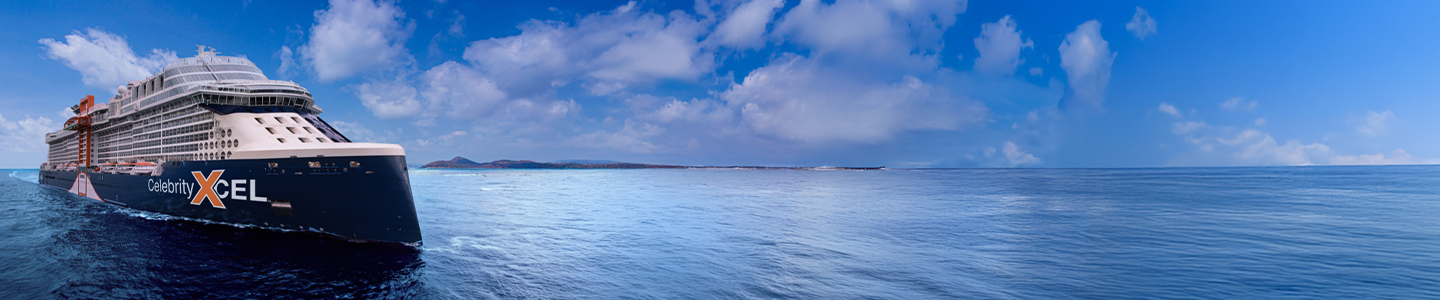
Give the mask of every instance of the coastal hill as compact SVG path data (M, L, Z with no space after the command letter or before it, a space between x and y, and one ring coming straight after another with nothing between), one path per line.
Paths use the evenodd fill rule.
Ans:
M563 161L550 163L525 160L500 160L484 163L480 163L458 156L450 160L435 161L424 165L420 168L437 169L643 169L664 168L668 169L679 168L688 168L684 166L666 165L658 165L604 161Z

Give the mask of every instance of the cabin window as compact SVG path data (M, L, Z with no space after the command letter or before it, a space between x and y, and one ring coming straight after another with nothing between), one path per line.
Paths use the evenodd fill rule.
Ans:
M297 134L298 133L296 129L293 127L287 127L287 129L290 133L295 134Z
M298 124L301 123L299 118L297 117L291 117L291 118L294 122Z
M266 130L270 132L269 133L273 135L276 134L275 130L271 127L266 127Z
M285 139L283 138L277 138L277 140L281 143L285 143Z
M256 118L254 119L258 122L257 123L261 124L265 124L263 120L262 119L263 118Z
M300 142L304 143L308 143L310 139L302 137L298 139L300 140Z
M274 117L274 118L277 122L278 123L284 124L282 123L284 123L282 118L278 117Z
M305 131L312 134L314 133L314 130L310 127L304 127Z

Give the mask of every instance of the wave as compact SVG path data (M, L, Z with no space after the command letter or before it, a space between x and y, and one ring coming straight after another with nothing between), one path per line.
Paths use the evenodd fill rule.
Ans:
M10 173L10 177L18 179L24 181L38 184L39 175L38 172L25 172L28 174L20 174L21 171L13 171Z

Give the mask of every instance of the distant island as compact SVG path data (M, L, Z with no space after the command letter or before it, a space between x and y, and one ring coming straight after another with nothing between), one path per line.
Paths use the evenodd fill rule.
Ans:
M829 169L842 170L873 170L884 169L884 167L773 167L749 166L694 166L662 165L631 163L603 160L562 160L554 162L538 162L527 160L498 160L490 162L481 163L457 156L450 160L443 160L431 162L420 167L426 169L691 169L695 168L734 169L812 169L825 170Z

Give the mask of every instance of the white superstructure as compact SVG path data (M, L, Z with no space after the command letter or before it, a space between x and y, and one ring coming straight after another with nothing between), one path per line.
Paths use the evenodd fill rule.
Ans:
M293 82L270 80L247 58L218 56L202 47L198 56L171 61L160 73L118 88L117 93L108 103L99 103L80 113L89 114L93 137L92 165L146 162L157 163L191 161L330 156L403 155L401 146L390 144L353 143L318 117L322 111L308 91ZM45 136L50 149L45 168L65 168L80 161L82 136L75 131L63 129Z

